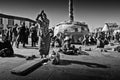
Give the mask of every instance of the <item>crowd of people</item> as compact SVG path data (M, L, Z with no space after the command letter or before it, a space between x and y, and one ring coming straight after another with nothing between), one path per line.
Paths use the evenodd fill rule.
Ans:
M98 46L96 47L101 49L101 53L103 51L107 52L108 51L104 49L105 45L107 45L112 42L118 42L119 44L120 40L120 36L119 38L120 34L120 33L116 33L114 36L112 33L108 32L99 32L95 33L91 33L86 35L85 34L82 40L80 41L81 45L86 45L87 46L94 45ZM61 33L58 35L53 37L52 39L51 46L54 47L54 46L57 47L63 47L61 49L64 53L71 54L77 54L81 52L77 51L80 49L78 48L79 49L75 48L74 44L72 44L72 37L70 36L65 36L65 35Z
M7 28L3 29L1 35L2 33L2 40L0 44L1 45L5 44L5 46L3 47L4 46L0 46L1 47L0 49L0 56L2 56L4 54L9 54L5 52L3 51L4 53L2 53L1 54L1 50L3 50L5 49L5 51L7 50L5 48L7 48L8 51L8 49L13 51L11 51L13 55L14 51L13 50L13 46L15 46L17 48L19 48L20 45L18 44L22 44L23 48L27 48L26 47L27 44L31 44L31 48L32 47L36 47L36 45L38 45L41 58L46 58L47 54L48 56L50 46L51 38L53 35L53 30L51 29L49 29L49 19L48 21L47 16L44 11L43 9L40 14L39 13L36 19L36 23L31 24L31 26L29 27L25 25L25 22L21 22L20 25L16 24L12 27L5 27ZM7 45L11 45L11 47L9 46L8 48ZM31 40L31 43L30 42Z
M12 28L7 28L2 30L2 41L6 41L6 40L10 42L12 46L15 44L16 48L19 48L19 45L20 43L24 45L22 46L25 47L25 44L28 44L28 38L31 37L31 46L34 47L35 47L38 42L37 29L37 25L33 24L32 25L29 29L26 25L25 27L25 23L23 23L25 22L21 23L20 27L18 24L14 24L16 25Z
M15 25L14 27L10 28L8 27L2 30L2 40L0 44L0 45L4 45L2 44L7 42L7 44L5 44L5 46L10 45L12 46L10 48L14 46L14 44L16 48L19 48L19 44L21 43L25 49L27 43L28 44L29 44L28 41L29 43L28 38L31 37L31 46L34 47L35 47L38 42L37 29L37 25L33 24L32 25L29 29L26 25L25 27L25 23L23 21L20 25L16 24ZM0 46L2 48L0 50L4 49L6 47ZM8 46L7 48L9 48Z
M12 47L15 43L16 48L20 48L19 47L20 42L25 49L27 43L28 45L29 43L29 38L31 38L31 47L36 47L36 45L39 45L39 50L41 57L41 58L46 57L49 53L50 46L53 47L60 47L60 50L58 51L61 51L66 54L81 54L81 47L77 48L72 44L73 38L72 36L66 36L64 33L60 32L55 36L54 35L54 28L49 29L49 20L48 20L46 15L43 10L37 17L36 19L36 23L34 23L29 27L28 28L23 21L20 25L16 24L15 23L14 27L8 28L10 27L6 27L6 29L3 29L2 32L2 42L1 40L0 45L6 44L4 45L6 46L0 46L1 47L0 50L0 56L4 54L3 53L7 51L11 53L13 56L14 51L13 51ZM101 51L105 51L104 48L104 46L109 44L111 41L115 41L119 43L120 43L120 33L117 33L114 35L108 32L99 32L95 33L91 33L86 35L83 35L83 39L79 39L81 40L79 41L81 45L88 45L86 46L93 45L97 45L97 48L101 48ZM7 47L7 45L11 45L12 46Z
M3 30L2 33L2 41L4 42L9 41L12 47L15 43L16 48L19 48L19 45L20 43L24 45L23 46L24 48L27 43L28 45L28 39L30 36L31 40L31 46L33 47L37 47L35 46L39 43L38 39L39 41L39 35L41 36L43 36L43 34L41 35L38 33L38 25L36 24L32 24L32 26L30 28L26 27L24 22L19 26L18 24L14 24L16 25L12 28L8 28ZM111 35L108 33L102 32L98 32L100 33L94 33L86 35L84 35L83 40L79 41L81 42L81 45L88 45L86 46L93 45L97 45L97 48L101 48L103 49L105 45L107 45L113 40L119 42L120 42L119 35L119 33L116 33L116 35ZM54 46L59 47L63 47L61 48L64 53L66 53L66 51L69 51L70 54L77 54L77 51L79 54L78 50L81 50L76 48L75 47L72 43L72 37L68 36L66 36L62 33L57 34L59 35L54 36L54 29L47 29L50 30L47 32L51 32L50 33L49 37L50 35L51 46L54 47Z

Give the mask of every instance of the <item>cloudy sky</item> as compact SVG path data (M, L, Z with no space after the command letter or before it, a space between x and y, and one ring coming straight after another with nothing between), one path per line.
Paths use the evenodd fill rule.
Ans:
M54 26L56 24L60 22L62 22L69 19L68 16L68 0L0 0L0 13L3 13L17 16L26 17L36 20L35 19L38 13L40 13L41 10L45 10L45 11L47 15L50 20L50 26ZM74 2L74 12L75 20L78 21L86 22L89 26L90 30L91 30L97 27L101 27L105 25L103 24L106 22L115 22L119 24L120 24L120 3L116 0L73 0Z

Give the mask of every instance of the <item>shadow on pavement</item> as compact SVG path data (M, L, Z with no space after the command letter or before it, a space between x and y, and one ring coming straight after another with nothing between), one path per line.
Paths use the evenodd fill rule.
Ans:
M37 47L28 46L24 46L26 47L19 46L18 50L19 49L40 49L36 46Z
M88 62L77 61L71 60L61 60L60 63L60 65L67 65L74 64L85 65L89 67L96 68L110 68L108 66L101 64Z
M19 54L14 54L13 58L14 57L25 58L26 58L26 56Z
M62 51L63 54L67 55L71 55L74 56L72 55L76 56L81 55L85 55L89 56L90 54L85 51L80 51L80 52L76 54L70 53L63 53Z
M2 58L10 58L17 57L22 58L26 58L26 56L19 54L14 54L14 55L2 57L1 55Z
M37 47L27 46L24 48L29 49L40 49Z

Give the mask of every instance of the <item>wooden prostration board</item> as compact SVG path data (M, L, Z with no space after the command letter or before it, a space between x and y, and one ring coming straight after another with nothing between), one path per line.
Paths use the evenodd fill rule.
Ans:
M45 58L47 59L38 59L30 61L27 62L11 70L12 75L13 74L20 75L24 76L32 72L39 67L42 66L43 63L48 61L50 59Z

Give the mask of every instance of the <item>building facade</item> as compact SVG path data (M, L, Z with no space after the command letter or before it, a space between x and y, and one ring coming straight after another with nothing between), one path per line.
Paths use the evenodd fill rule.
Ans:
M3 29L10 28L14 27L16 23L17 24L18 24L19 27L21 23L24 22L25 22L25 26L29 28L31 25L31 24L35 23L35 21L27 18L15 16L8 15L2 14L0 14L0 33L1 33Z

